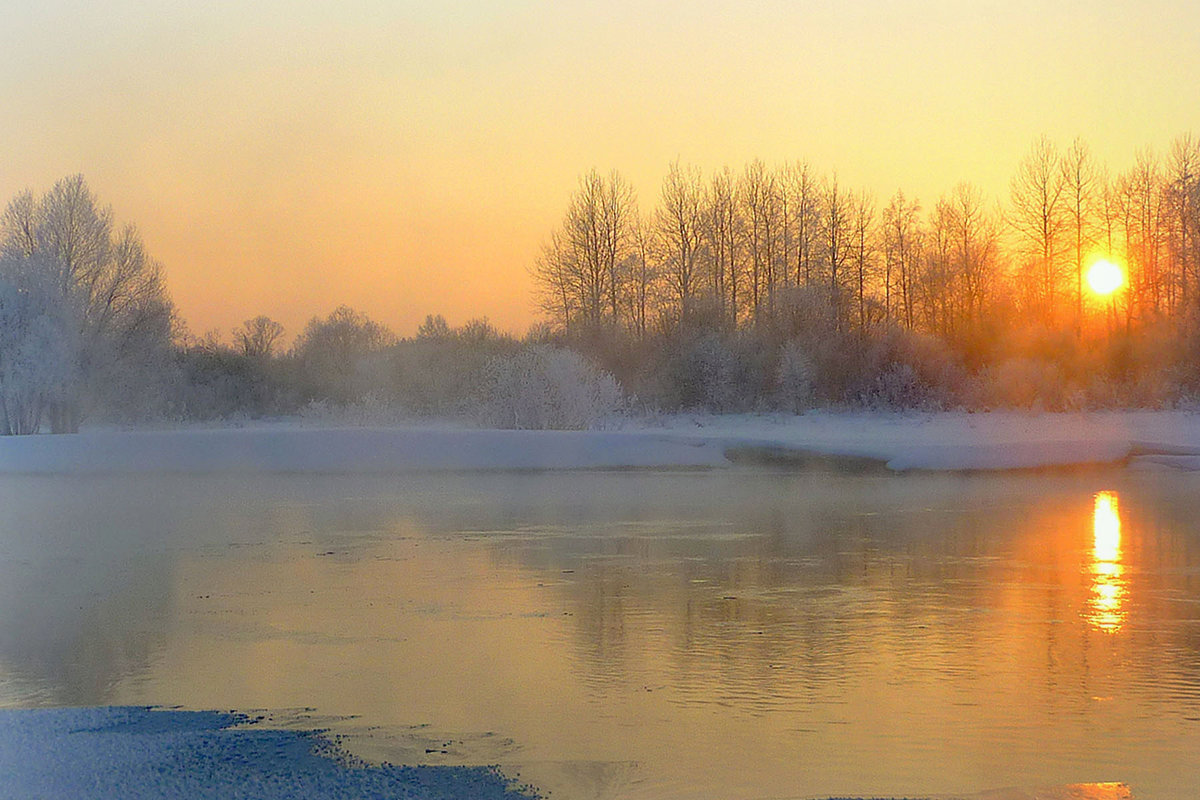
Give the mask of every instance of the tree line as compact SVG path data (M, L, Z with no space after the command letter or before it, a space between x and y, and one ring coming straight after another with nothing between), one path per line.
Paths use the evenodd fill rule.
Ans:
M1039 138L1018 166L1003 204L968 183L958 184L929 207L899 190L885 202L798 161L771 168L759 161L709 174L677 162L669 166L655 207L646 213L620 173L586 172L532 266L537 303L547 318L518 339L477 318L457 328L433 314L407 339L347 306L313 318L286 347L284 327L265 316L253 317L224 337L188 335L168 295L161 265L149 254L135 226L119 223L79 176L64 178L43 194L20 192L0 214L0 434L76 431L83 421L206 420L305 414L388 422L426 416L513 427L591 426L611 412L801 410L818 406L918 409L1157 407L1195 403L1200 388L1200 139L1182 135L1161 158L1143 150L1126 171L1112 175L1078 139L1065 149ZM1128 280L1111 298L1096 297L1085 285L1085 270L1101 255L1121 264Z
M1082 139L1060 149L1044 137L1035 142L1016 170L1006 202L990 201L971 183L960 183L928 207L900 190L882 203L866 190L848 189L835 174L821 174L804 161L770 168L756 160L735 172L727 167L708 175L678 162L670 164L654 209L642 211L628 182L617 172L583 174L559 227L552 232L533 268L539 306L560 329L610 329L637 337L666 332L700 315L730 329L771 323L798 302L823 304L834 329L868 331L888 326L931 334L985 359L998 344L997 327L1076 333L1110 323L1108 301L1090 297L1083 280L1090 261L1101 255L1118 261L1128 272L1128 286L1115 296L1117 316L1126 329L1170 321L1184 336L1192 331L1200 306L1200 140L1190 135L1177 138L1163 159L1143 150L1128 171L1114 175L1098 162Z
M615 380L578 355L549 341L517 341L480 318L454 329L440 316L430 316L413 337L403 341L384 325L344 305L310 320L287 347L283 325L263 315L246 320L226 339L215 331L200 337L190 335L169 298L161 265L150 256L135 225L118 223L111 208L101 203L80 174L63 179L42 195L25 190L11 199L0 218L0 435L76 432L84 422L125 424L241 419L300 415L340 423L356 415L363 422L392 422L417 416L449 417L508 427L584 427L622 406L623 398Z

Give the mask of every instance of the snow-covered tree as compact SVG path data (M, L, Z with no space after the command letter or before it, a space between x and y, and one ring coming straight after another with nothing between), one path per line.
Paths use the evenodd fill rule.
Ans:
M31 265L28 258L7 256L0 259L0 435L32 434L37 432L55 404L60 402L77 376L78 352L78 331L73 317L63 299L45 279L47 273Z
M510 357L498 357L489 364L487 421L498 427L521 429L588 429L622 406L622 391L612 375L596 368L574 351L536 344Z
M811 357L800 340L794 339L788 341L780 348L779 361L776 371L776 384L778 401L783 408L794 413L799 413L812 407L815 402L816 370Z
M22 272L36 275L18 280L18 292L32 285L57 297L52 304L70 322L71 336L77 343L75 362L69 378L44 411L54 432L76 431L86 409L98 408L127 413L156 394L149 387L161 377L168 360L174 308L167 296L159 264L150 257L133 225L116 228L110 208L101 206L81 175L60 179L50 191L38 198L27 190L13 198L0 218L0 253L6 265L3 274L10 277Z
M346 306L341 306L324 318L314 318L309 321L294 345L294 353L301 371L305 391L311 399L326 400L341 404L357 401L370 391L369 386L372 382L365 380L371 357L395 343L395 336L384 326Z

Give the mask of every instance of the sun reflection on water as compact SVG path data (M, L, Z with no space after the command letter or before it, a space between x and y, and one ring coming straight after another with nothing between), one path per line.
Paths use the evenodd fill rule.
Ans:
M1124 608L1127 592L1121 548L1121 526L1117 493L1103 490L1095 495L1093 514L1093 548L1090 569L1092 577L1092 595L1089 600L1087 618L1093 628L1106 633L1117 633L1124 624L1127 614Z

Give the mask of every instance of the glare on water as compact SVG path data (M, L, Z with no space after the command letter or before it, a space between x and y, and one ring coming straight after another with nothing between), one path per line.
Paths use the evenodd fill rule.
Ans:
M1127 592L1124 568L1121 562L1121 525L1117 493L1109 491L1102 491L1095 494L1093 513L1093 541L1091 569L1092 581L1087 619L1095 629L1108 633L1117 633L1127 617L1124 608Z

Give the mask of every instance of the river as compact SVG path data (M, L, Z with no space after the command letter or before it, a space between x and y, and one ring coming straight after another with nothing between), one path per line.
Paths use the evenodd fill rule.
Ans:
M5 477L0 483L0 707L130 704L251 711L278 725L328 728L354 754L395 763L491 764L564 798L763 798L971 793L1001 787L1121 780L1142 800L1200 797L1200 476L1123 470L995 475L838 473L745 468L713 471L515 472L380 476Z

